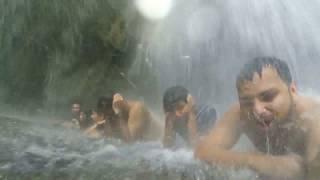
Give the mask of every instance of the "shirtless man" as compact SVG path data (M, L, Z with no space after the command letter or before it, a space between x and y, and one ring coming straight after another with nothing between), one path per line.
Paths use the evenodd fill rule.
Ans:
M70 128L82 129L85 119L85 116L81 108L81 102L78 100L73 100L71 104L71 122L70 120L61 124L65 127Z
M122 95L115 93L112 99L112 107L109 106L105 108L108 112L105 117L106 123L106 135L110 137L115 137L120 138L127 142L142 140L158 140L161 136L161 129L156 121L152 117L150 112L147 108L142 102L136 101L129 101L124 99Z
M106 123L103 112L100 112L96 110L92 110L90 113L90 118L93 124L83 132L89 137L92 138L100 138L104 136L106 132L105 131L105 123Z
M276 179L309 179L318 178L317 172L320 168L319 147L320 149L320 104L313 99L298 94L297 89L293 81L287 64L280 60L270 57L260 57L251 61L244 66L237 78L237 88L239 101L231 107L217 123L210 133L197 147L195 151L195 157L210 163L221 165L228 167L243 168L248 168L255 171L265 178ZM236 143L242 134L246 135L256 147L256 152L238 152L231 150L232 146Z
M215 109L207 106L197 106L195 103L193 97L189 93L187 89L181 86L174 86L166 90L163 97L163 106L165 114L165 133L163 141L164 146L169 147L177 145L176 140L177 140L176 136L179 135L185 142L188 145L194 146L197 142L200 135L206 134L208 130L212 127L216 119L216 113Z

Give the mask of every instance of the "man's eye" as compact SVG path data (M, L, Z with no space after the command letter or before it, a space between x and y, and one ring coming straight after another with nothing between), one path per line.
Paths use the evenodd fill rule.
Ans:
M252 106L253 105L253 101L251 100L240 100L240 105L243 106Z
M265 93L261 95L261 100L266 102L270 102L271 101L275 98L276 94L277 93L271 92L267 93Z

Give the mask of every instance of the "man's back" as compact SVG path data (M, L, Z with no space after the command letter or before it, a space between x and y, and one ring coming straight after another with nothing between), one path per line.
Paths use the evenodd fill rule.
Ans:
M130 134L136 138L134 139L141 140L155 140L159 139L162 134L160 122L159 124L153 117L150 111L146 106L144 103L137 101L130 101L129 104L130 108L128 118L128 126Z

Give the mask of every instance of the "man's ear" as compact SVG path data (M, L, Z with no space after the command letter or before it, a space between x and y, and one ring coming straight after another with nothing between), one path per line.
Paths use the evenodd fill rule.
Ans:
M289 90L290 88L290 92L296 94L297 93L297 89L296 82L293 81L290 85Z

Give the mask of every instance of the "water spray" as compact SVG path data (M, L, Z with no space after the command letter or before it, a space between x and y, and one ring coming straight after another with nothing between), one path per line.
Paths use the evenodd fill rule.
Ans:
M157 20L165 18L169 13L172 7L172 0L136 0L135 3L136 6L139 12L146 18L150 20Z

